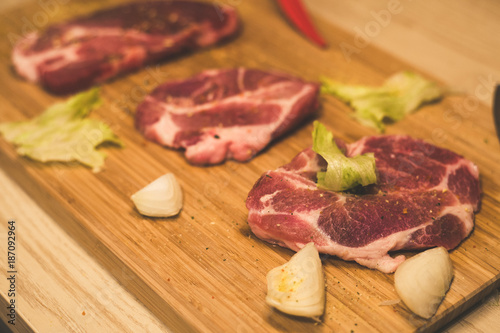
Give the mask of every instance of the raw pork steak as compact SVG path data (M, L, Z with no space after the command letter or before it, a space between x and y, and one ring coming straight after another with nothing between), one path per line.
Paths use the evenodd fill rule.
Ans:
M252 69L229 69L207 70L189 79L164 83L157 88L138 106L136 114L136 126L145 137L166 146L177 148L185 148L185 156L192 164L216 164L228 159L234 159L238 161L247 161L260 151L273 139L281 135L298 124L308 115L317 110L319 86L287 75Z
M14 48L12 57L15 68L20 75L33 82L39 82L49 91L60 94L75 92L104 81L121 73L135 70L149 63L157 62L180 52L209 46L233 35L238 31L239 19L235 10L226 6L219 6L214 3L201 3L185 1L158 1L131 3L97 12L87 17L78 18L71 21L50 26L41 33L31 33L18 42Z
M354 260L362 265L385 272L392 272L405 260L404 256L390 257L387 252L404 249L417 249L439 246L451 249L457 246L473 229L474 213L479 209L480 193L478 169L473 163L452 152L407 136L378 136L364 138L357 142L348 144L338 141L338 146L344 148L348 157L369 152L374 152L379 178L378 184L347 193L339 193L318 189L315 182L317 171L326 169L326 161L309 148L303 151L288 164L276 170L266 172L257 182L249 194L246 205L249 210L248 222L253 232L260 238L297 251L310 241L314 242L320 252L334 255L345 260Z

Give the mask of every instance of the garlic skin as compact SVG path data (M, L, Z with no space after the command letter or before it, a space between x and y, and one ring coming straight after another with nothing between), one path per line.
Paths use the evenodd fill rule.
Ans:
M266 303L285 313L296 316L313 317L319 317L324 313L325 305L325 284L321 261L315 245L311 242L299 251L286 263L269 271L267 275L267 285L268 289L266 299Z
M410 310L419 316L428 319L434 315L450 287L454 275L452 262L447 250L443 247L437 247L418 254L402 263L396 271L394 277L396 290L403 301Z
M152 182L131 196L131 199L139 212L143 215L153 217L170 217L178 214L182 207L183 203L183 195L182 190L174 175L171 173L167 173Z

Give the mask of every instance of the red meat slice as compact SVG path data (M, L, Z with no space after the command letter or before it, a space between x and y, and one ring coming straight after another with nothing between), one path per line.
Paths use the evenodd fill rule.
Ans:
M158 62L180 52L209 46L236 34L239 26L239 18L235 10L227 6L220 6L213 3L202 3L186 1L152 1L127 4L97 12L89 16L50 26L42 32L31 33L17 43L13 50L12 59L17 72L31 82L40 83L48 90L57 94L71 93L88 88L95 84L100 83L121 73L132 71L150 63Z
M192 164L218 164L229 158L239 161L247 161L264 148L271 141L297 125L307 116L316 111L319 88L318 84L305 82L299 79L287 75L252 69L228 69L208 70L188 79L164 83L157 88L138 106L135 118L136 126L145 137L160 144L174 148L185 148L185 156Z
M364 138L357 142L346 145L340 141L341 146L346 147L346 156L352 156L369 152L374 152L379 178L379 183L346 194L318 189L316 185L316 172L326 170L326 161L309 148L303 151L288 164L276 170L267 172L258 180L249 194L246 203L249 210L248 221L252 230L259 238L297 251L312 240L320 252L334 255L345 260L353 260L362 265L388 273L394 271L405 260L404 256L391 257L387 252L405 249L420 249L438 246L453 249L472 232L474 224L474 213L478 211L480 202L480 190L478 169L473 163L452 152L407 136L376 136Z

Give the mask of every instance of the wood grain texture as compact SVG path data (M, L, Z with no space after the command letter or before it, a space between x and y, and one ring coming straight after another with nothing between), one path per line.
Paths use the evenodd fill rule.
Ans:
M12 220L16 222L16 230L17 280L16 291L17 318L15 326L7 325L17 332L39 331L38 332L167 332L167 328L148 310L142 306L124 287L117 284L108 271L89 259L87 254L73 239L69 238L47 214L35 205L25 193L0 191L0 200L3 208L0 212L0 244L7 244L7 221ZM7 279L0 279L0 290L3 310L5 300L10 299L5 293L9 288ZM0 181L5 189L12 185L12 181L0 169ZM7 246L1 246L0 251L2 258L7 258ZM21 201L30 205L28 210L20 210L18 206ZM121 275L123 279L132 279L123 271L116 271L114 275ZM2 264L2 274L6 271Z
M324 259L327 282L327 310L322 324L284 316L268 308L263 301L265 293L265 273L289 259L291 251L271 246L256 239L247 227L244 200L249 189L262 172L285 163L310 143L311 122L306 123L297 131L278 142L247 164L230 162L216 167L200 168L188 165L180 152L165 149L144 141L133 129L131 117L122 109L133 108L146 92L152 89L156 80L189 76L204 68L241 65L279 69L313 80L322 75L356 83L378 84L395 71L411 67L368 45L353 61L347 62L339 49L320 51L298 36L276 15L278 9L271 3L242 1L237 6L246 24L242 36L231 44L187 56L121 78L102 87L107 103L93 115L109 123L126 143L126 149L106 149L109 154L105 170L97 174L78 166L44 165L17 157L10 145L0 140L0 161L2 166L64 229L93 255L166 324L175 331L346 331L391 331L436 330L498 285L500 261L498 255L499 244L498 205L500 196L497 170L500 148L495 138L489 110L479 102L472 110L466 109L469 95L448 97L440 104L429 106L388 129L388 133L407 133L461 153L479 165L484 193L483 204L473 235L451 254L456 270L456 279L437 315L428 322L412 316L403 305L380 306L380 302L397 298L393 286L393 277L329 257ZM185 192L185 206L179 217L164 220L143 218L133 208L128 196L164 172L175 172ZM34 86L13 77L9 67L10 44L4 39L0 46L2 89L0 99L5 111L0 116L0 122L32 117L56 99ZM350 110L333 98L323 97L323 106L317 117L331 128L336 135L350 141L374 133L353 121L349 116ZM22 29L21 17L33 17L40 8L34 5L9 12L2 24L3 34ZM70 3L53 16L54 21L116 2L75 2ZM334 46L353 36L320 21L319 29L329 32L330 41Z

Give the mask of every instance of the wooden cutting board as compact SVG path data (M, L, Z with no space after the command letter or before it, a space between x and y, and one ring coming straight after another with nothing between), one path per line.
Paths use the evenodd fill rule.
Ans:
M349 61L338 47L340 43L353 40L353 36L319 21L319 28L326 33L331 47L327 50L317 49L289 28L272 1L257 1L225 1L236 6L242 17L244 28L240 38L219 47L183 56L120 78L101 87L105 104L91 116L107 122L125 143L126 148L103 147L109 156L104 170L96 174L79 165L43 164L17 156L13 147L0 138L0 165L58 222L111 272L125 286L175 332L204 331L218 332L291 331L325 332L334 331L434 331L452 319L500 284L500 223L500 181L496 173L500 159L500 147L495 136L490 111L473 96L449 96L439 103L425 107L397 124L388 126L387 134L408 134L455 151L474 161L480 169L483 194L481 212L477 215L475 231L451 255L455 268L455 278L450 290L435 316L427 321L412 315L402 303L382 306L383 302L398 298L393 286L393 275L385 274L328 256L323 256L327 290L326 311L321 323L287 316L271 309L265 304L266 284L265 276L269 270L288 261L293 251L267 244L254 237L246 222L245 198L252 185L263 172L286 163L300 151L311 144L312 118L292 133L281 139L248 163L229 162L214 167L193 167L186 162L181 152L163 148L146 141L134 130L132 114L137 103L161 81L187 77L207 68L243 66L280 70L312 80L324 75L350 83L379 84L394 72L411 68L406 64L368 46ZM26 31L120 2L119 1L74 1L48 9L34 1L24 7L2 14L0 34L7 37L0 40L0 122L28 119L37 115L53 102L61 100L18 78L12 71L10 61L11 41ZM144 218L135 211L129 198L132 193L166 172L174 172L185 193L184 208L178 217L166 219ZM349 108L332 97L322 96L322 105L315 118L326 124L338 137L351 141L376 133L351 119Z

